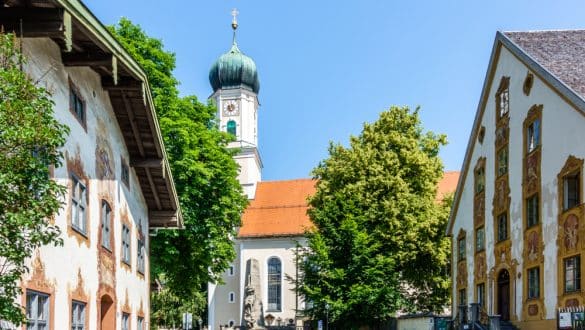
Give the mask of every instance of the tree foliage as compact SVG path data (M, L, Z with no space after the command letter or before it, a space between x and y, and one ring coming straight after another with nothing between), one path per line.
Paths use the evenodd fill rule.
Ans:
M247 203L237 179L238 167L232 157L235 151L227 148L227 144L232 138L229 134L219 131L216 119L216 107L200 103L195 96L180 97L177 88L178 82L172 73L175 67L175 55L164 50L162 41L150 37L137 25L124 18L110 30L126 49L146 71L153 94L156 109L184 217L185 229L176 231L160 231L151 241L151 270L154 279L164 273L167 287L176 295L187 300L202 301L193 297L202 295L200 288L209 281L217 281L236 255L230 238L236 235L235 228L240 224L240 217Z
M436 201L437 184L443 174L443 165L438 155L440 147L446 143L445 136L423 131L417 110L412 111L405 107L393 107L383 113L376 122L364 125L361 135L351 137L349 147L331 143L329 147L329 156L314 169L313 174L318 181L316 194L311 197L309 214L317 229L308 232L308 248L303 253L301 267L303 276L298 287L309 303L307 313L315 318L325 319L327 313L330 320L346 328L373 325L389 318L399 310L411 310L428 311L441 309L448 300L449 279L447 273L450 250L449 240L442 235L447 222L450 199L441 204Z
M61 209L65 188L50 178L48 166L60 166L62 161L61 151L69 131L67 127L57 122L53 115L53 103L48 92L34 83L20 68L24 63L24 59L17 49L14 37L8 34L0 34L0 318L19 324L24 316L20 305L14 301L21 292L20 285L20 278L27 273L26 260L31 257L35 249L46 244L62 244L59 228L48 221Z

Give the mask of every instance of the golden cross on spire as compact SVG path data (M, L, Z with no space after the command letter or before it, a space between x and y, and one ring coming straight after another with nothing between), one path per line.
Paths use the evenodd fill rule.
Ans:
M239 14L238 10L235 8L233 8L231 12L232 17L233 15L232 23L232 27L235 31L237 29L238 25L237 19L237 15Z

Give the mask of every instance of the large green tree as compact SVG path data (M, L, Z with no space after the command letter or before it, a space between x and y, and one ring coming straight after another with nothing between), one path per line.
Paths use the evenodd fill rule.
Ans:
M137 25L124 18L109 29L145 70L151 87L163 137L183 213L185 229L175 231L160 231L151 241L151 267L153 278L159 278L164 273L164 285L180 299L199 302L196 312L201 312L205 305L202 289L207 282L217 281L235 256L231 238L235 236L235 228L240 224L240 217L247 203L237 179L238 167L232 157L235 151L227 148L227 143L232 139L231 135L219 130L216 119L216 109L213 105L200 103L195 96L180 97L178 91L178 81L173 75L175 64L175 55L165 50L162 42L149 36Z
M18 324L23 320L22 307L14 301L21 292L20 279L28 270L25 262L39 246L49 244L61 244L59 229L48 221L61 209L65 188L50 178L49 166L60 166L62 161L61 149L65 142L68 132L68 128L56 121L53 115L53 103L47 90L38 86L20 69L25 60L19 52L13 36L9 34L0 34L0 318Z
M447 271L450 249L448 239L443 236L449 209L449 197L444 204L436 201L437 185L443 173L442 163L438 155L440 147L446 143L445 136L423 131L417 110L412 111L405 107L393 107L382 113L376 122L364 125L360 136L352 136L348 147L332 143L329 147L329 157L321 162L313 171L314 178L318 180L316 194L311 197L309 214L316 228L308 233L308 248L303 252L301 266L303 276L297 288L309 303L307 313L314 318L326 318L345 329L356 328L362 325L376 325L394 315L399 310L439 310L447 303L449 283Z

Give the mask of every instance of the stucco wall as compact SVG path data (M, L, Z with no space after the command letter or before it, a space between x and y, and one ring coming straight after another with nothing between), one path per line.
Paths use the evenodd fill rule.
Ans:
M286 279L287 275L296 278L296 268L294 256L297 241L303 245L307 243L303 237L293 237L291 238L264 238L240 240L236 240L235 245L238 255L233 263L235 267L235 276L228 276L226 272L223 277L225 285L210 285L210 292L209 321L210 329L218 329L220 324L228 324L230 320L234 320L236 325L240 325L242 320L243 303L246 272L246 261L252 258L258 260L260 266L261 298L264 309L264 316L271 314L276 319L280 317L287 324L289 319L295 319L295 308L297 308L297 298L294 291L294 284ZM281 282L282 308L280 312L266 310L268 305L267 288L267 262L272 256L280 259L282 263L282 277ZM232 290L236 295L236 304L228 303L228 295ZM304 308L299 298L298 308Z
M79 286L85 295L86 313L89 329L97 329L100 304L98 293L100 283L99 256L101 245L98 235L100 231L101 200L106 197L112 208L114 241L113 265L114 273L110 282L115 282L116 326L119 327L123 306L129 307L131 315L131 328L135 330L137 313L143 313L147 326L149 313L148 211L136 177L131 167L129 188L120 182L120 175L122 158L129 162L128 152L110 103L108 93L102 89L100 76L88 67L66 67L62 65L59 47L51 39L24 39L23 52L29 60L25 70L52 94L54 102L55 117L70 128L70 135L63 150L66 157L64 166L54 169L54 177L60 183L68 187L68 193L64 200L66 204L54 221L61 229L64 245L60 247L47 246L40 249L39 254L46 282L54 286L54 314L53 329L70 329L72 291ZM88 203L86 208L88 229L86 239L71 233L69 215L71 204L69 193L71 189L70 169L73 163L87 176ZM86 130L69 110L69 81L73 82L85 102L86 110ZM109 159L112 172L110 180L99 180L96 173L96 150L99 143L108 146L111 152ZM125 214L131 227L131 267L121 267L121 219ZM143 234L145 246L145 276L137 274L137 236L140 230ZM24 287L31 276L24 279Z

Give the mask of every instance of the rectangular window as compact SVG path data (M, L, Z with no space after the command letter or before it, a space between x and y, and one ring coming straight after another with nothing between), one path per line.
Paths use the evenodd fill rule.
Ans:
M575 256L564 259L565 292L571 292L580 291L581 287L580 282L581 281L580 276L580 256Z
M128 188L129 186L129 178L130 174L129 173L129 167L127 163L124 159L122 159L121 164L121 180Z
M86 236L87 232L86 211L86 186L75 176L71 174L72 185L71 202L72 200L71 220L71 224L72 228Z
M26 310L27 326L27 330L47 330L49 327L49 295L41 293L35 291L27 290L26 293Z
M500 117L502 117L506 115L509 111L509 90L510 89L506 88L500 92L499 96L499 100L500 104L499 103L500 113Z
M234 276L235 272L235 269L233 265L230 265L228 271L228 275L230 276Z
M137 330L145 330L144 327L144 318L142 317L138 317L137 320Z
M485 302L485 284L483 283L477 285L477 303L478 303L483 307L485 308L486 307Z
M508 171L508 148L506 147L502 147L498 152L498 176L505 175Z
M528 229L529 228L538 224L539 222L539 199L537 194L535 194L527 199L526 202L527 225Z
M111 251L110 233L111 221L111 209L109 205L106 201L102 201L101 218L102 218L101 223L101 231L102 229L101 238L102 242L101 243L102 247L106 248L107 250Z
M145 257L144 240L138 237L137 242L137 269L140 273L144 274L145 270Z
M476 194L483 192L485 185L485 172L483 166L476 171L475 186Z
M121 321L121 326L122 330L129 330L129 315L128 313L124 313L123 312Z
M497 219L498 231L498 241L502 241L508 239L508 230L507 217L506 213L504 213L499 215Z
M485 248L485 232L484 227L478 227L476 231L476 252L479 252L484 250Z
M466 246L465 238L462 238L458 240L458 260L460 261L465 259L465 244Z
M460 289L459 292L459 305L467 305L466 300L466 290L464 289Z
M75 301L72 302L72 306L71 315L72 315L71 328L73 330L84 330L85 328L85 310L86 304L81 302Z
M235 294L234 292L230 292L229 295L229 301L230 303L234 303L235 301Z
M536 149L540 144L540 119L537 119L529 125L527 129L527 150L529 153Z
M528 297L529 299L538 298L540 295L540 280L539 267L535 267L535 268L528 269Z
M131 256L130 253L130 231L129 227L125 224L123 224L122 227L122 261L127 264L130 265Z
M579 173L568 175L564 177L564 210L567 210L571 208L580 204L580 187L579 180L580 182L580 177Z
M75 88L71 83L70 88L70 109L71 111L82 125L85 128L86 118L85 104L78 91L76 87Z

